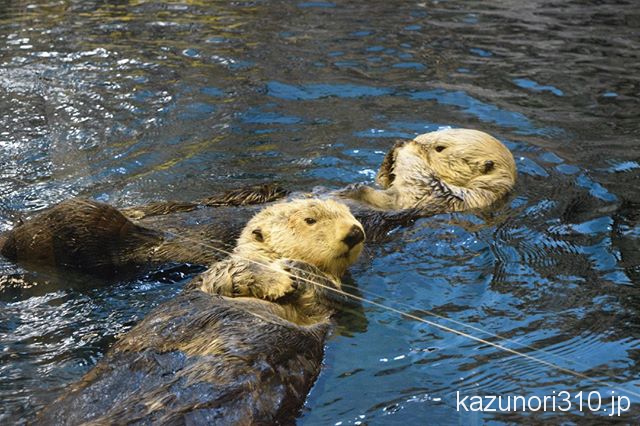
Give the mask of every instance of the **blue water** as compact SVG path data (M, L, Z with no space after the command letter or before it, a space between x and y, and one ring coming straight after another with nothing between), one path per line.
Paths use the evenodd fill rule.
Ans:
M337 315L337 328L328 342L324 368L301 414L299 424L504 424L540 422L601 423L614 418L579 410L575 400L570 412L467 413L456 410L456 394L533 396L600 391L605 409L613 391L628 396L635 405L620 419L627 424L640 422L640 365L640 214L638 130L640 57L637 30L640 14L633 3L500 2L314 1L181 2L73 1L0 2L0 230L8 230L21 214L28 215L77 195L125 206L160 200L193 200L223 189L270 181L303 191L319 185L336 188L355 182L372 183L381 160L396 140L447 127L473 127L495 135L513 151L520 175L514 195L492 215L451 214L422 219L410 228L396 230L384 244L370 244L350 275L363 297L427 320L421 323L375 305ZM50 282L24 293L0 293L0 423L23 422L91 368L118 337L158 304L179 292L188 277L180 272L109 282L65 271L39 271L35 280ZM0 259L2 274L21 272L21 268ZM477 337L529 356L518 355L472 339Z

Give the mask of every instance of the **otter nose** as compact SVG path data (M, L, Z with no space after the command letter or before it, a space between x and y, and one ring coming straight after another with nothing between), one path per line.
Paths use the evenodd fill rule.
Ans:
M365 237L364 233L360 227L354 224L345 238L344 238L343 242L351 249L355 246L363 241Z

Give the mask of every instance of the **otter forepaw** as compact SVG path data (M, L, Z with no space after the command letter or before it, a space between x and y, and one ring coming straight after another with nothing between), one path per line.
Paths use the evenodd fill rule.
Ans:
M279 262L281 262L282 268L289 272L297 273L304 272L308 273L318 269L317 267L306 262L298 260L292 259L283 259Z
M345 187L345 190L356 190L366 186L366 184L361 182L359 183L354 183L350 184Z
M267 273L268 277L262 286L262 297L266 300L275 301L297 291L298 287L298 282L295 280L288 262L286 259L277 262L272 266L279 265L275 268L271 268Z
M348 185L342 189L338 190L335 194L340 197L347 198L358 199L361 195L364 192L368 189L367 185L363 183L354 183Z
M325 275L315 266L305 262L291 259L283 259L283 268L292 275L293 281L297 283L297 287L302 287L310 282L317 282L321 279L326 279Z
M360 190L365 187L366 187L366 184L362 183L353 183L346 186L346 187L341 190L341 192L355 192Z

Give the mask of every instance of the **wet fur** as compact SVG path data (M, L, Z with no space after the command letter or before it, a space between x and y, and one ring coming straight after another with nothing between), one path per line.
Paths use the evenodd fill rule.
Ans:
M207 225L182 229L177 233L164 232L164 228L160 226L153 228L134 223L130 217L142 218L152 214L161 215L174 212L185 211L186 207L178 203L120 210L107 204L85 199L77 198L65 201L21 223L0 237L0 254L6 258L23 265L59 266L82 270L97 275L118 275L138 269L146 270L160 264L180 262L208 265L224 257L217 249L228 250L233 241L238 238L246 219L232 215L221 215L219 219ZM256 188L246 188L221 194L209 198L210 202L247 206L256 202L270 201L285 194L276 185L264 185Z
M108 205L81 199L71 199L60 204L31 220L25 222L6 234L0 242L0 254L11 260L48 265L58 265L76 268L84 268L98 272L114 271L148 262L151 248L161 245L163 239L159 233L136 225L116 209Z
M148 216L163 215L171 213L191 211L203 206L213 207L226 206L242 206L259 204L263 204L284 198L289 192L275 183L267 184L237 189L214 195L195 202L177 202L173 201L152 203L147 205L128 208L121 210L125 215L133 219L141 219Z
M448 129L421 135L410 141L398 141L384 158L376 179L382 190L362 185L348 188L340 192L343 197L354 199L373 207L387 210L410 209L423 209L429 214L448 212L476 210L490 207L505 197L515 185L516 175L515 163L509 150L497 140L488 134L478 131L466 129Z
M38 416L37 424L125 424L288 424L293 422L321 367L324 341L330 326L330 317L341 298L332 295L331 289L340 290L341 283L334 273L343 273L347 265L320 269L317 265L328 265L342 256L346 230L357 223L346 207L332 201L307 200L275 205L256 215L246 226L231 257L215 264L192 282L184 293L160 306L122 338L90 372ZM294 240L301 239L303 244L324 243L316 239L318 235L331 239L326 245L330 250L309 253L294 253L299 249ZM315 215L321 229L301 235L299 217L306 218ZM349 264L353 262L362 249L362 242L349 249ZM287 253L311 262L281 258L281 253ZM283 285L289 290L284 293L275 293Z
M78 424L90 421L94 424L125 424L259 424L292 423L321 367L324 340L329 327L328 319L310 326L300 326L283 319L278 304L247 298L220 298L197 290L184 293L153 311L114 346L96 366L66 394L38 416L36 424Z

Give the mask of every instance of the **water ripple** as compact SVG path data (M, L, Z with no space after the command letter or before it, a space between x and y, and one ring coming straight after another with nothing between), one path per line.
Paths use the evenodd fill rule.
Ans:
M276 180L291 188L307 190L317 185L333 188L354 182L372 183L378 166L395 140L447 127L475 127L498 136L514 153L519 173L515 195L493 213L440 215L392 232L387 242L370 246L351 274L364 296L439 323L452 324L423 310L460 322L456 327L556 364L632 389L638 386L640 243L637 137L640 48L636 36L637 8L633 3L580 2L562 4L534 0L513 6L512 2L306 1L244 1L221 3L61 1L5 4L0 9L0 220L0 231L37 211L77 194L124 206L165 199L193 200L223 189ZM367 306L339 314L337 331L328 342L325 366L301 416L300 424L411 424L422 417L436 424L538 422L521 414L472 416L455 411L455 392L545 394L565 388L582 389L602 387L468 339ZM161 274L117 283L52 271L31 273L2 260L2 276L39 284L27 290L0 287L0 393L4 402L0 423L28 422L39 407L93 366L117 337L159 303L178 292L188 274L162 281ZM578 423L586 419L575 413L539 419ZM634 424L637 411L619 420Z

